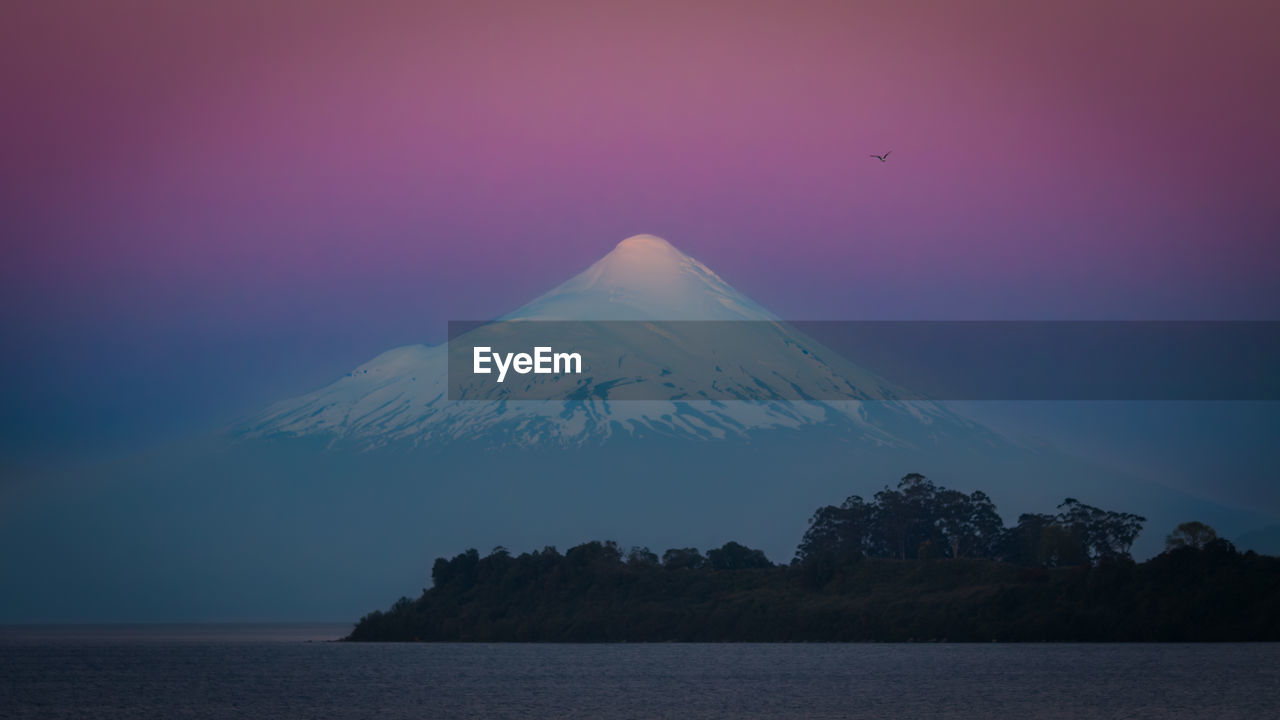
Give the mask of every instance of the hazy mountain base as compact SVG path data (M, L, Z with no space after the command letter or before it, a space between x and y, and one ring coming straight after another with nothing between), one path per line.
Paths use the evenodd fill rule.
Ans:
M856 493L868 496L910 471L921 472L955 489L989 491L1008 522L1022 512L1050 509L1068 495L1151 519L1133 551L1138 558L1154 554L1173 525L1191 518L1208 522L1228 537L1275 521L1139 482L1054 453L1007 448L997 453L962 447L924 451L865 447L841 432L779 430L749 439L697 442L654 438L572 449L506 450L462 443L412 450L390 447L371 452L346 451L320 438L246 442L211 437L113 464L9 488L0 517L0 574L15 581L0 597L0 621L321 620L356 616L392 597L414 594L426 584L431 560L486 541L514 548L574 545L595 537L612 537L627 545L715 547L732 538L764 549L775 563L790 560L812 510Z
M817 583L804 565L750 570L670 569L655 565L634 566L575 549L566 556L485 557L470 578L454 578L413 600L403 599L387 611L365 615L347 639L352 641L609 642L1001 641L1006 642L1118 641L1280 641L1280 619L1273 611L1280 602L1280 558L1239 554L1223 543L1201 550L1186 548L1138 564L1128 561L1046 570L968 559L914 560L859 558L838 569L833 578Z

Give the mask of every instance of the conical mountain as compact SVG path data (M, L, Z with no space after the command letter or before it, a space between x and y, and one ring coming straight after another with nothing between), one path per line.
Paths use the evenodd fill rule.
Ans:
M371 447L469 441L508 446L579 445L618 437L671 436L698 439L721 439L783 429L823 426L875 444L914 447L936 443L939 436L990 435L934 403L896 401L904 392L778 322L776 316L737 290L704 265L655 235L636 235L621 242L606 256L558 287L501 318L505 320L608 321L757 321L761 340L748 339L732 354L733 362L702 363L717 373L711 378L670 372L644 360L653 353L639 341L581 348L585 357L598 359L582 401L510 400L506 388L493 388L492 402L450 402L446 346L414 345L393 349L367 362L328 387L275 405L239 428L246 436L323 436L332 442ZM605 389L620 381L665 389L651 399L611 402ZM786 402L761 396L761 389L783 382L804 396L827 400ZM698 327L663 328L668 343L698 347ZM699 399L713 383L722 394L754 400L723 402Z
M650 321L683 320L715 321L720 320L776 320L775 316L731 286L703 264L680 251L660 237L644 234L626 238L608 254L575 277L503 318L541 320L643 320Z

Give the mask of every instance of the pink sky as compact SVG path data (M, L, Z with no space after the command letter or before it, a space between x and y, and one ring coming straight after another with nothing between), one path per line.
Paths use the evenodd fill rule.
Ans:
M6 89L0 205L5 219L4 307L9 320L97 322L106 309L156 327L197 322L286 326L300 321L375 324L388 335L438 338L449 318L492 316L510 309L590 263L623 237L643 231L662 235L783 315L794 317L1273 317L1278 306L1280 147L1278 8L1274 3L1096 2L508 3L113 2L10 3L0 14L0 81ZM866 157L892 148L891 163Z

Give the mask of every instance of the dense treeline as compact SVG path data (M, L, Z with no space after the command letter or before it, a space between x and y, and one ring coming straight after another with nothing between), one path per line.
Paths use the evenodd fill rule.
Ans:
M869 504L855 494L839 506L827 506L816 510L797 552L797 561L820 579L851 557L890 557L902 560L941 558L984 558L1030 566L1056 567L1130 558L1130 549L1147 519L1133 514L1100 510L1068 497L1058 508L1058 514L1022 514L1013 528L1006 528L992 500L980 490L969 494L937 486L922 475L914 473L903 476L896 489L883 488Z
M965 495L912 473L866 502L856 496L816 511L790 565L774 566L762 552L732 541L703 555L697 548L672 548L660 555L640 546L624 552L615 542L588 542L561 553L552 547L516 556L499 547L483 558L475 549L434 563L431 586L417 599L402 598L388 611L370 613L358 623L349 640L622 642L627 641L863 641L1280 640L1280 558L1242 554L1202 523L1184 523L1167 539L1167 552L1138 565L1128 553L1145 520L1137 515L1104 511L1067 498L1055 514L1024 514L1013 527L1005 527L991 500L981 492Z

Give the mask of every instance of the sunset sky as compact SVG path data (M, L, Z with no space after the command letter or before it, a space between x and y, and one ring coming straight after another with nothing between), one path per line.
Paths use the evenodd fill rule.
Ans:
M1277 319L1280 315L1280 42L1280 5L1270 2L662 2L187 2L8 2L0 12L0 216L5 247L0 269L1 460L23 462L124 448L201 429L321 384L392 345L443 341L447 320L493 317L514 308L589 265L630 234L660 234L780 316L799 319ZM886 164L867 157L890 149Z

